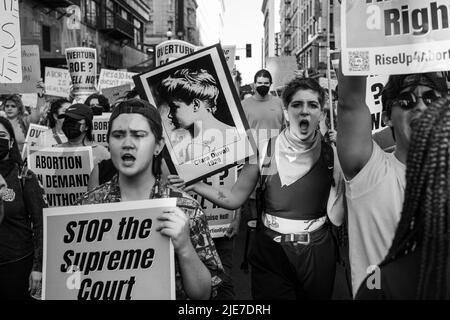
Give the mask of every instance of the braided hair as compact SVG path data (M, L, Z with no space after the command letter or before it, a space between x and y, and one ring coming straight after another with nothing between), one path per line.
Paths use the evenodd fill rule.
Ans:
M449 235L450 219L450 95L431 104L423 114L420 121L414 125L407 161L405 196L401 218L391 247L381 266L410 253L420 249L420 267L419 280L416 293L416 299L450 299L450 239Z

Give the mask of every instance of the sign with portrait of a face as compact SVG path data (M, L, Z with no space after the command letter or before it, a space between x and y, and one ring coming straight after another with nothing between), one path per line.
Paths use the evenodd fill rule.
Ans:
M162 118L166 148L166 161L172 173L177 174L189 184L214 174L234 165L238 162L256 154L256 146L251 136L247 134L248 125L220 44L217 44L176 60L150 71L134 77L137 89L142 97L158 108Z

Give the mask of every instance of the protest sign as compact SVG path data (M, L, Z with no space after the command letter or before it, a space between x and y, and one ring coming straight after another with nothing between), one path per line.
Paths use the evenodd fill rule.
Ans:
M26 94L22 94L21 97L22 102L24 107L31 107L29 108L34 109L37 107L37 103L38 99L37 93L30 93Z
M137 74L135 73L123 71L105 69L101 69L98 84L99 91L103 91L103 89L108 88L120 86L125 84L129 84L134 89L134 83L132 77Z
M180 40L168 40L161 43L156 46L156 66L160 66L189 54L191 54L196 50L196 46L190 43Z
M372 76L367 78L366 91L366 103L370 111L372 119L372 134L373 134L385 128L386 126L382 120L382 109L381 93L388 79L388 76Z
M88 183L90 174L93 168L93 160L92 147L88 146L87 147L65 148L44 148L28 154L28 166L37 176L44 188L47 199L50 207L57 207L74 205L78 198L87 192Z
M102 115L94 116L93 123L93 131L92 129L93 141L94 143L102 145L106 147L108 146L107 137L108 126L109 120L111 113L102 113Z
M4 0L4 5L0 5L0 18L1 16L0 26L0 83L22 83L21 49L21 40L19 14L19 1L9 0Z
M48 127L31 123L29 126L29 128L26 136L25 143L24 147L22 151L22 159L26 158L28 153L28 149L30 148L30 152L35 151L38 147L38 142L40 135L44 132L48 130Z
M223 45L222 48L227 62L228 68L229 66L230 71L233 71L235 63L236 49L236 45Z
M102 89L102 93L108 100L111 106L115 103L121 98L125 96L127 92L128 92L132 89L130 84L126 84L115 87L106 88Z
M175 276L174 251L170 239L155 230L158 225L157 217L161 215L164 209L176 207L176 198L167 198L141 201L135 201L44 209L43 269L42 296L44 300L164 300L175 299Z
M248 123L243 110L220 44L216 44L189 55L140 75L134 77L137 90L142 98L157 106L162 118L165 143L168 152L164 152L164 157L171 172L178 175L188 184L192 183L236 165L238 162L256 154L256 146L248 127ZM193 118L186 117L190 112L185 114L178 112L178 108L174 107L178 103L186 103L186 108L196 110ZM188 101L184 101L186 89L198 93L197 97Z
M71 79L69 71L65 69L46 67L45 70L45 90L47 95L68 98L70 94Z
M208 221L208 224L211 235L214 238L224 237L230 225L234 218L234 211L229 210L222 208L197 194L192 192L190 195L197 200L205 213ZM222 187L231 190L237 179L237 167L232 167L234 168L227 169L217 174L204 179L203 182L217 189Z
M347 75L398 74L417 73L446 70L450 70L450 56L449 1L445 0L428 1L418 0L377 1L373 0L343 0L341 5L342 59L343 73Z
M21 66L22 73L21 80L18 81L19 83L0 84L0 92L9 94L20 93L35 93L39 90L35 87L40 79L40 62L39 47L36 45L21 45Z
M79 96L92 94L97 92L96 88L97 60L96 49L92 48L78 47L76 48L70 48L66 49L66 58L73 88L73 94Z

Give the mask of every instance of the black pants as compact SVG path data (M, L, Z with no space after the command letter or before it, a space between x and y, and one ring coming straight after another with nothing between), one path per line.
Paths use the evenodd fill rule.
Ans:
M230 239L226 237L222 237L220 238L213 238L214 242L225 272L223 276L222 282L219 286L218 290L218 294L214 300L234 300L235 297L233 283L231 275L232 269L233 253L235 237Z
M32 270L33 260L33 253L27 257L16 262L10 263L4 265L0 265L0 300L32 300L29 291L29 277Z
M249 258L252 269L252 295L254 300L288 300L301 299L320 300L331 299L333 290L336 268L336 245L329 227L325 226L312 233L310 243L306 245L289 242L282 244L275 242L273 238L277 233L262 226L257 230Z

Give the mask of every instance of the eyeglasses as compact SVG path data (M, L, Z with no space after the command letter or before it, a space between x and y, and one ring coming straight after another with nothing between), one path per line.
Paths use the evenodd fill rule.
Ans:
M420 96L415 95L413 92L405 92L400 94L398 98L392 100L391 102L391 106L399 106L403 110L407 111L413 109L416 105L418 101L419 98L421 98L423 102L426 106L428 106L439 98L441 97L439 96L438 96L434 90L430 90L425 92Z

